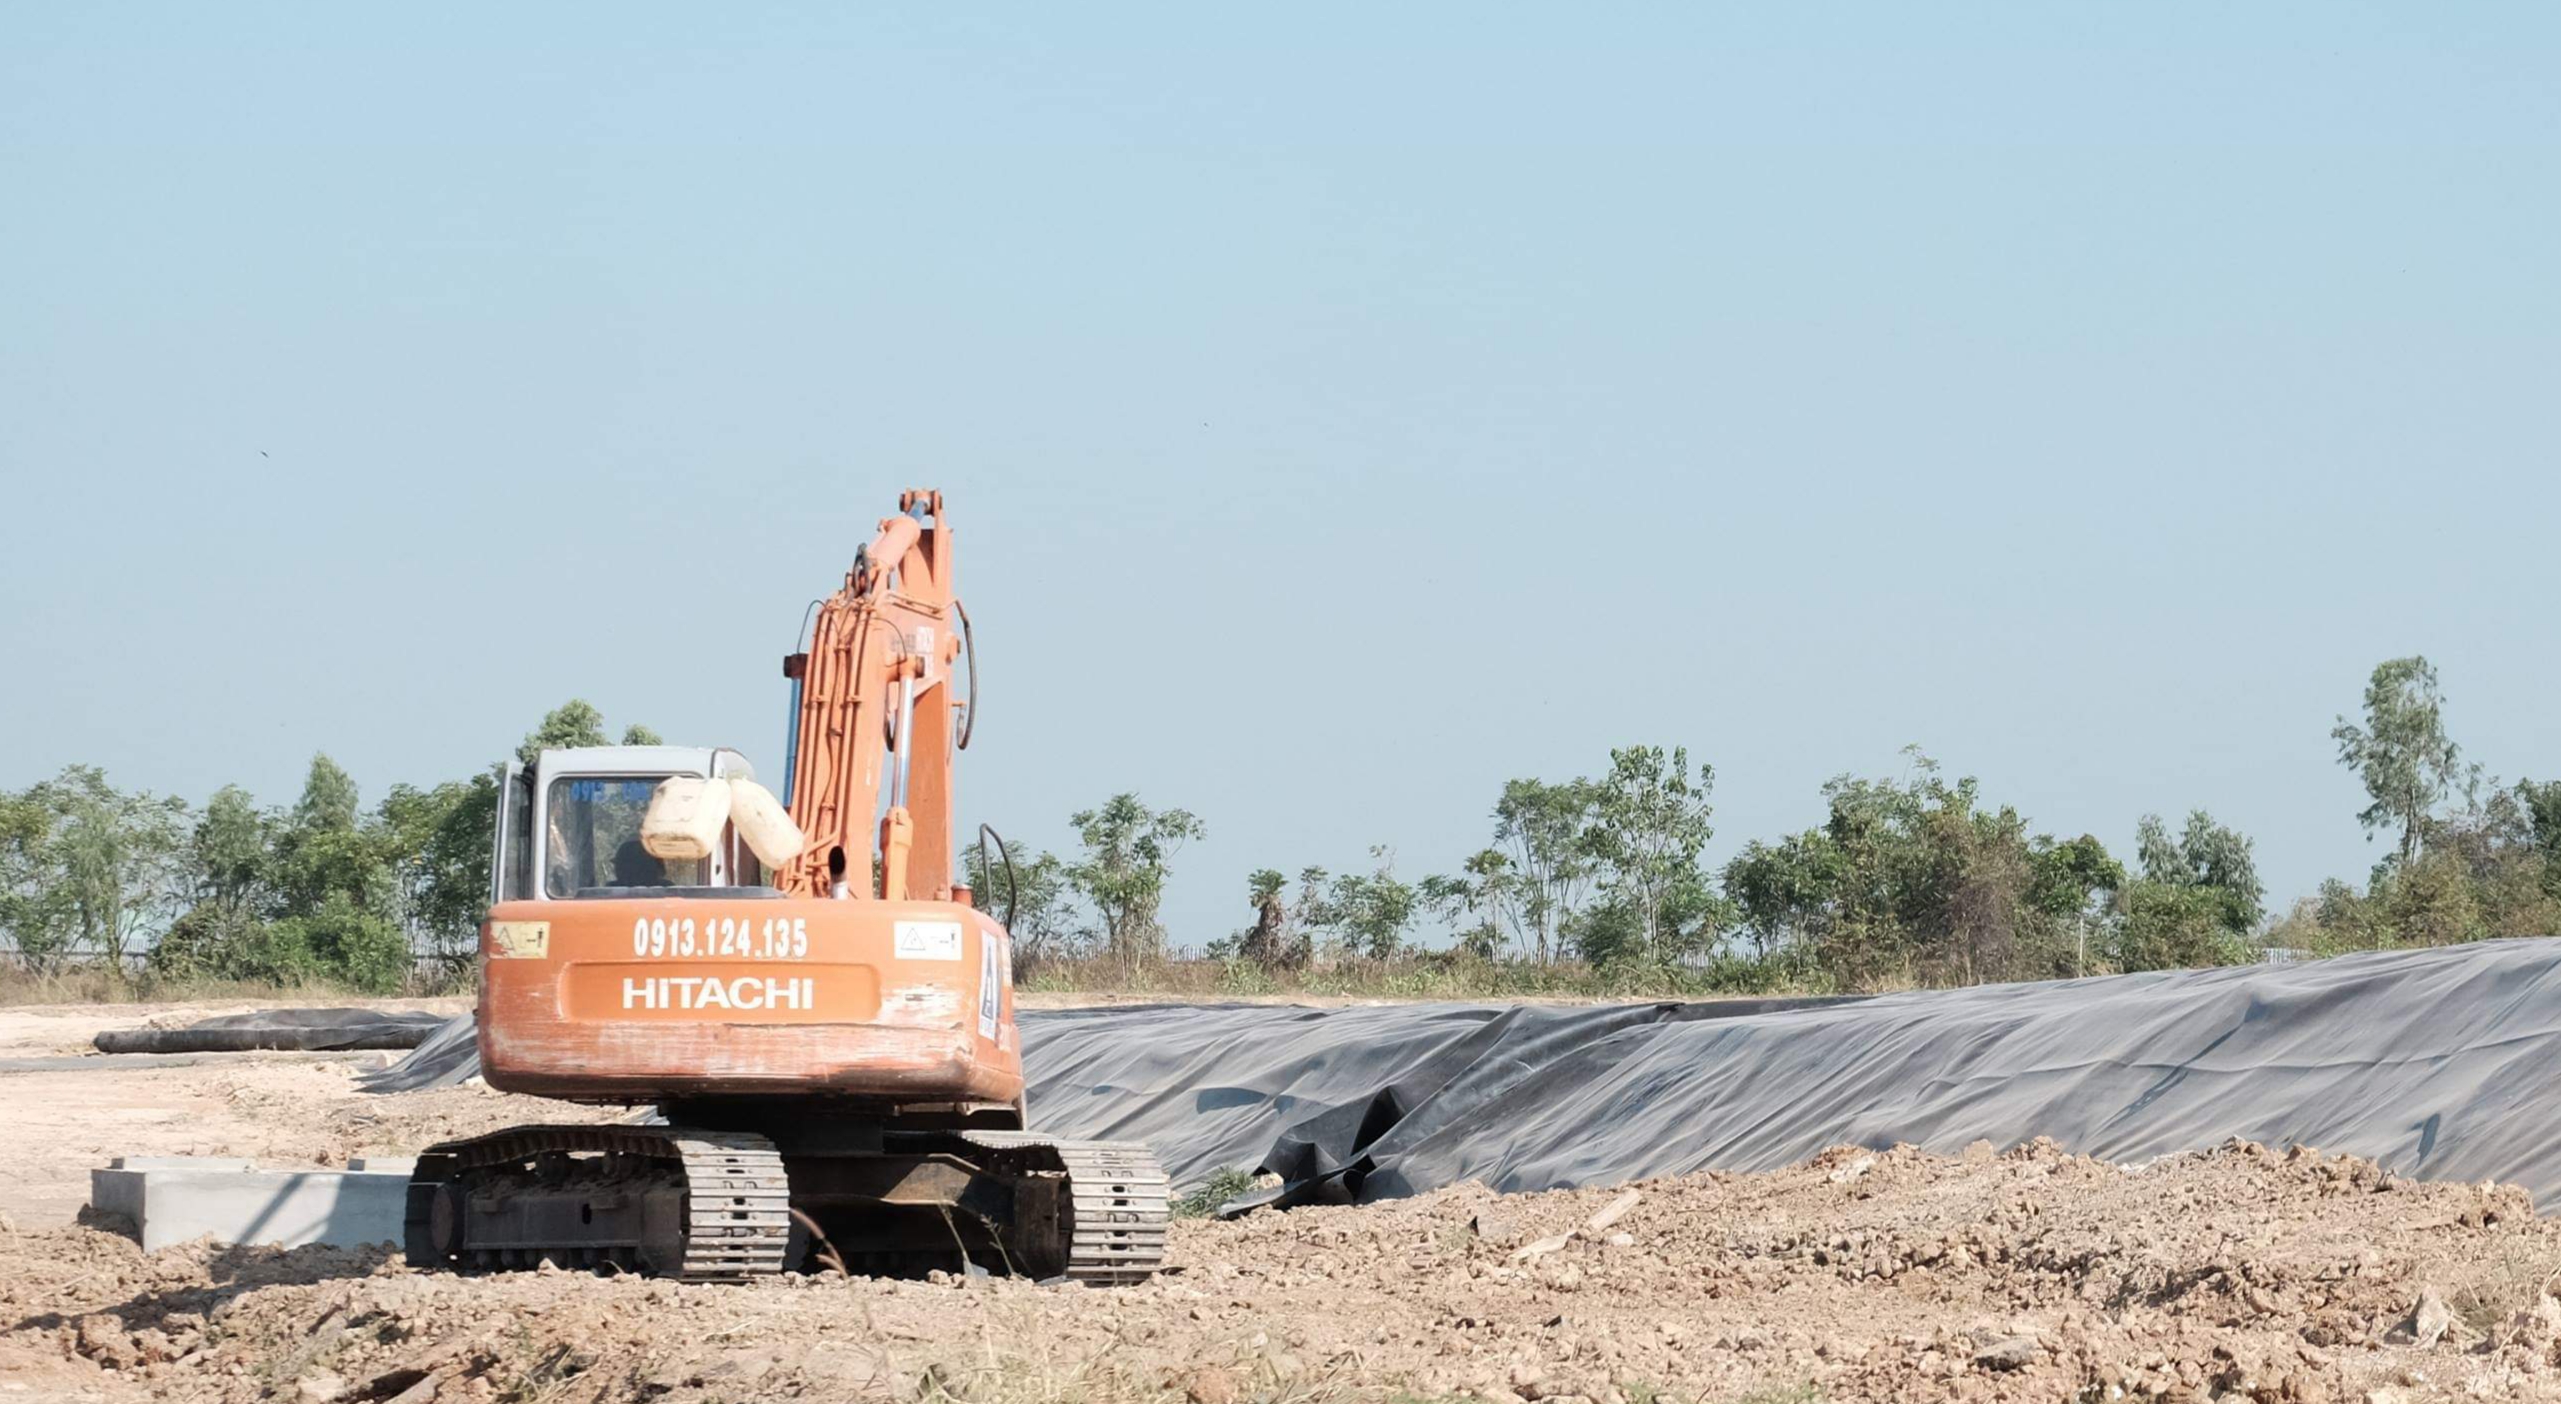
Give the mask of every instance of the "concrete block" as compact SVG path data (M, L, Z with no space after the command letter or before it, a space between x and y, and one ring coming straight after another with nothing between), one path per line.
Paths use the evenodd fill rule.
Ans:
M143 1213L142 1188L145 1171L163 1170L244 1171L255 1169L254 1162L246 1158L204 1157L128 1156L115 1158L108 1169L92 1171L91 1207L139 1224Z
M250 1162L211 1158L129 1157L92 1172L91 1207L129 1219L146 1252L209 1235L215 1243L296 1246L316 1244L351 1247L402 1239L408 1170L258 1170Z

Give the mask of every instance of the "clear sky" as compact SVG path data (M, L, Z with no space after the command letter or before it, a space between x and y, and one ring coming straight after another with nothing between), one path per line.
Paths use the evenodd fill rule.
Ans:
M483 767L565 697L778 767L784 698L776 659L903 485L950 493L988 687L966 808L1034 845L1062 846L1067 812L1125 787L1205 817L1167 906L1176 940L1193 945L1243 925L1249 868L1354 865L1391 842L1407 875L1448 868L1481 842L1502 779L1596 771L1612 743L1684 743L1718 768L1715 853L1818 821L1826 776L1897 773L1912 741L2051 830L2129 846L2138 815L2202 806L2252 835L2278 901L2373 861L2326 733L2378 659L2420 650L2440 665L2457 740L2498 775L2561 776L2553 546L2561 511L2561 7L2318 5L1217 6L14 6L0 30L0 785L24 785L73 760L197 800L227 780L285 802L317 747L379 791Z

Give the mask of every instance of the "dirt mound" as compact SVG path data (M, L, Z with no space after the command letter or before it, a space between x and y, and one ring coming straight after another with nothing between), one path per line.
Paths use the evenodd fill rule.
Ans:
M1840 1149L1771 1175L1704 1174L1616 1189L1500 1197L1471 1184L1395 1203L1178 1225L1172 1274L1142 1287L1101 1291L976 1278L903 1283L802 1277L737 1288L538 1272L472 1279L410 1273L394 1254L181 1248L146 1257L126 1241L78 1228L0 1235L0 1376L30 1385L31 1397L342 1400L877 1398L1254 1400L1455 1396L1642 1404L1656 1398L2047 1400L2071 1397L2290 1400L2559 1397L2561 1232L2512 1188L2412 1183L2358 1159L2238 1144L2130 1169L2032 1146L1956 1157Z

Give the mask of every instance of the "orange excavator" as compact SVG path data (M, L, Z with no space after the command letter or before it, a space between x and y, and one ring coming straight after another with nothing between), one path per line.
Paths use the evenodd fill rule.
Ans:
M557 749L502 769L491 909L483 928L477 1038L490 1087L580 1103L655 1107L647 1122L530 1125L434 1146L419 1157L407 1196L406 1253L414 1266L484 1271L549 1263L721 1281L818 1266L883 1274L969 1268L1106 1284L1148 1276L1164 1254L1168 1180L1144 1145L1054 1139L1029 1133L1006 930L977 907L954 862L955 763L973 725L976 656L954 587L955 539L938 492L909 491L808 626L807 647L784 660L794 700L783 798L765 791L740 753L726 748L624 746Z

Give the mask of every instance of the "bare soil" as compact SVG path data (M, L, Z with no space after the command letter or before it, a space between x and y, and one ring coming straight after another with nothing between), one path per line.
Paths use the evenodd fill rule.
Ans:
M1842 1148L1785 1171L1507 1197L1467 1185L1392 1204L1178 1224L1167 1276L1109 1291L961 1277L920 1283L797 1277L749 1286L690 1285L544 1271L473 1278L411 1273L393 1251L173 1248L153 1256L42 1201L0 1232L0 1400L349 1401L879 1399L1274 1401L1479 1399L1489 1401L2238 1399L2272 1401L2561 1398L2561 1233L2512 1188L2412 1183L2352 1158L2235 1145L2125 1168L2034 1145L1955 1157ZM419 1143L562 1108L466 1089L379 1098L353 1092L346 1063L253 1064L0 1075L12 1122L52 1128L0 1141L0 1184L69 1182L113 1147L319 1160Z

